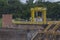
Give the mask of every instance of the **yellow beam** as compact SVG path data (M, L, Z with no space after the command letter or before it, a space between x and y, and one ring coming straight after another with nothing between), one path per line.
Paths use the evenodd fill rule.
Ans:
M12 20L12 23L15 24L28 24L26 25L31 24L41 24L42 26L43 22L36 22L26 21L28 22L24 21L18 21Z
M43 21L45 25L46 23L46 10L44 10L42 11L43 15Z
M34 10L35 9L31 8L31 22L34 22Z
M48 31L48 30L51 26L53 24L49 24L45 29L44 32Z
M58 28L60 27L59 24L58 25L57 23L53 29L54 31Z

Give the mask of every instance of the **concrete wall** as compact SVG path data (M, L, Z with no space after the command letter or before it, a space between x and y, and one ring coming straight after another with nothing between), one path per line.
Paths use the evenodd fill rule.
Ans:
M27 40L26 33L22 31L16 30L15 30L9 29L11 30L5 29L6 30L2 29L2 31L0 28L0 40Z
M2 17L2 27L5 27L13 25L12 24L12 15L10 14L3 14Z

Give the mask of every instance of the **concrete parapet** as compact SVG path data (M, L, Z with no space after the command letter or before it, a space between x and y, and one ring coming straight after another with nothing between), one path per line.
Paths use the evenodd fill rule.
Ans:
M13 25L12 24L12 15L10 14L3 14L2 17L2 27L5 27Z

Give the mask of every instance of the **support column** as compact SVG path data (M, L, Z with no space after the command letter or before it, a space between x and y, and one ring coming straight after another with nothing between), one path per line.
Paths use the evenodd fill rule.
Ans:
M31 22L34 22L34 9L32 7L31 12Z
M44 22L42 23L46 24L46 10L43 10L43 18Z

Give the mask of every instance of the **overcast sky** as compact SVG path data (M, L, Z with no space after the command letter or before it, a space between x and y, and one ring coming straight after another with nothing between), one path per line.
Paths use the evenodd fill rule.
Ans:
M55 2L60 1L60 0L50 0L48 1Z
M57 2L57 1L60 1L60 0L48 0L48 1L50 1L50 2ZM21 0L24 3L26 2L26 0ZM36 0L34 2L35 2ZM46 0L47 1L47 0Z

